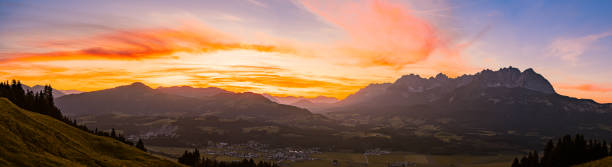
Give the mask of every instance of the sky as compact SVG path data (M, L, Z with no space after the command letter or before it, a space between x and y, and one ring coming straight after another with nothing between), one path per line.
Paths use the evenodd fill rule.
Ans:
M560 94L608 103L612 100L612 1L543 1L537 0L511 1L475 0L464 1L428 0L385 1L381 0L344 1L288 0L226 0L128 1L34 0L30 1L0 0L0 80L17 79L29 85L50 84L56 89L90 91L104 89L136 82L142 82L153 87L184 85L198 87L218 87L232 91L264 93L280 96L329 96L341 99L372 83L392 82L403 75L414 73L426 77L442 73L452 76L475 73L485 69L496 69L511 66L523 69L532 68L549 80Z

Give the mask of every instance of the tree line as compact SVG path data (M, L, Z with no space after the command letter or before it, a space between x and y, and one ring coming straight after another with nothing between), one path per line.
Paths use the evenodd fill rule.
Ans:
M585 140L583 135L578 134L574 137L567 135L562 138L558 139L556 143L553 143L553 139L548 141L542 154L540 154L536 151L530 152L525 156L520 159L515 158L512 164L512 167L567 167L600 159L608 156L612 156L611 146L607 144L605 140Z
M276 164L262 161L257 162L257 163L252 159L246 160L248 159L244 159L241 161L236 161L228 162L213 160L206 158L202 159L198 149L197 148L192 152L186 150L181 157L177 158L179 163L195 167L279 167Z
M40 92L25 91L19 81L14 80L11 82L8 81L0 83L0 97L4 97L8 99L15 104L20 107L27 110L50 116L57 119L65 122L68 118L64 117L59 110L54 104L52 92L52 88L48 85L45 85L42 91Z
M123 135L116 133L114 128L111 132L97 131L99 129L91 130L86 126L77 124L77 121L63 115L59 109L55 106L52 92L53 90L50 85L45 85L42 91L38 92L34 92L29 90L24 90L22 82L15 80L10 81L0 82L0 96L9 99L13 103L21 108L34 112L49 116L67 124L95 135L109 137L129 145L134 145L134 143L127 140ZM143 142L139 139L138 143L134 146L146 152Z

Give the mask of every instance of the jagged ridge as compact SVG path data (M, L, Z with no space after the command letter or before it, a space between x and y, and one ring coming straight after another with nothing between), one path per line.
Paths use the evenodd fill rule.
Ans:
M398 79L394 83L372 84L354 94L349 96L341 103L346 104L354 104L363 102L386 95L393 94L399 98L408 98L414 95L425 96L429 102L438 99L442 94L451 92L458 88L472 84L476 84L482 89L494 87L513 88L522 88L548 94L556 94L552 85L541 75L530 68L522 72L518 69L511 66L507 68L502 68L497 71L487 69L473 75L464 75L454 78L450 78L441 72L434 77L424 78L418 75L413 74L405 75Z

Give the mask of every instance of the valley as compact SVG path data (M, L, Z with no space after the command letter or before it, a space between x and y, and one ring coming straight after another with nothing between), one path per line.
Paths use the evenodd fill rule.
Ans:
M413 166L436 167L464 166L475 167L505 167L510 166L511 162L518 154L481 155L459 154L447 155L422 154L406 152L387 152L383 150L383 153L365 153L337 152L316 152L307 155L307 159L292 158L288 154L289 158L279 162L284 166L293 167L300 167L319 166L323 167L344 166L362 166L367 164L367 166L382 167L397 165ZM224 161L234 161L243 159L243 157L219 154L219 148L199 148L203 151L203 156L206 157ZM170 147L163 147L151 146L150 149L156 152L163 152L165 156L174 157L180 156L184 150L189 150L194 148ZM270 161L271 159L264 157L257 157L253 159ZM203 150L215 150L214 153L207 153ZM288 152L274 152L280 156L281 153L290 153ZM228 152L236 152L229 149L224 149Z
M74 116L80 124L101 129L118 128L129 139L142 139L151 146L172 147L207 147L209 142L222 142L236 144L254 141L278 148L290 147L319 148L324 151L335 151L342 150L359 153L371 149L378 148L399 152L411 152L429 154L469 154L482 155L519 153L529 148L540 147L546 141L570 132L580 132L588 136L610 138L612 134L608 127L612 127L608 120L612 117L612 104L599 104L589 100L572 98L556 94L545 78L530 69L523 71L510 67L495 71L485 70L473 75L467 75L457 78L449 78L442 74L427 79L414 75L406 75L393 83L369 86L341 101L323 106L327 112L315 114L299 107L280 104L268 99L270 95L261 95L253 93L235 93L214 88L170 87L154 89L139 83L93 92L64 96L57 99L58 106L66 113Z
M44 0L0 0L0 167L331 167L612 167L612 31L612 0L517 0L171 0L122 1Z
M523 82L535 82L523 78L536 76L537 85L547 85L546 80L530 69L522 72L512 68L505 68L497 71L487 71L450 80L443 75L427 79L412 75L402 77L393 84L375 85L376 89L365 88L344 100L322 106L327 111L316 114L300 107L275 103L269 96L252 93L236 93L213 88L174 87L153 89L142 83L137 83L104 90L62 96L54 99L63 113L72 117L76 125L102 131L112 131L129 142L144 141L146 150L157 156L172 159L181 157L186 150L199 149L202 157L224 162L236 162L245 159L274 163L281 166L462 166L506 166L530 148L542 147L547 140L552 140L564 133L575 131L594 137L611 138L609 118L612 118L610 104L599 104L589 100L572 98L556 94L551 87L544 86L545 90L525 88ZM52 88L46 87L47 96L51 97ZM425 96L430 100L410 101ZM541 121L548 118L555 118L547 121Z

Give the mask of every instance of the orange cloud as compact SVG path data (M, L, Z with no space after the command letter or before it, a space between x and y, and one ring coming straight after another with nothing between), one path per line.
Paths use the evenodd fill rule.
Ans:
M251 91L261 93L268 93L276 95L283 95L285 96L298 94L304 96L313 97L321 95L342 98L358 89L362 87L361 85L353 85L341 83L333 81L327 81L315 79L310 79L293 76L288 76L264 74L247 74L243 75L233 75L229 77L213 78L201 78L201 80L206 80L210 83L218 84L219 87L238 92Z
M591 84L581 84L579 85L565 85L559 86L563 89L570 89L582 91L593 92L597 92L601 93L612 92L612 88L608 87Z
M252 50L263 52L291 52L291 48L268 45L250 44L241 42L237 39L223 33L206 28L188 28L178 29L143 29L120 31L113 32L80 40L53 41L38 43L37 46L49 48L55 50L60 47L60 51L53 51L38 53L20 53L6 54L12 57L3 61L42 61L65 60L86 60L105 59L128 60L134 60L158 58L172 58L171 55L177 52L209 52L223 50L243 49ZM67 48L81 48L71 50Z
M140 81L139 78L134 77L134 74L130 72L119 70L106 70L94 69L75 71L65 68L40 65L25 65L20 67L13 66L0 68L0 71L9 71L3 68L10 68L14 67L14 69L9 72L0 72L0 80L6 80L17 79L31 86L39 84L51 84L54 88L67 89L75 89L83 91L90 91L113 87L120 85L123 83L128 83Z
M256 66L231 66L229 70L213 69L191 68L176 68L159 71L146 72L148 76L143 76L144 79L160 76L184 75L188 78L185 84L203 87L213 86L237 92L247 92L268 93L276 95L282 95L286 96L293 95L298 95L312 97L322 95L342 98L352 93L363 86L355 79L331 77L313 77L285 74L281 74L288 70L278 67ZM160 85L163 86L173 86L171 85ZM200 75L202 74L212 74L210 75Z
M138 81L157 86L188 85L195 86L215 86L234 91L249 91L287 96L303 96L312 97L322 95L343 98L372 82L389 82L394 80L396 75L411 73L418 70L434 74L438 72L454 72L458 74L466 67L460 57L460 52L469 45L455 45L447 40L437 27L428 21L416 16L409 6L392 2L371 0L362 2L328 1L321 3L314 1L302 1L303 7L346 33L348 38L330 44L311 43L297 39L278 38L272 35L264 34L240 38L200 25L198 20L186 20L186 24L168 25L173 28L160 28L115 30L102 34L76 39L30 43L33 51L0 55L10 59L0 60L0 75L31 82L48 83L66 89L92 90L112 87ZM22 67L11 68L7 65L44 65L48 67ZM441 52L444 56L431 56ZM208 53L206 54L183 54L185 53Z

